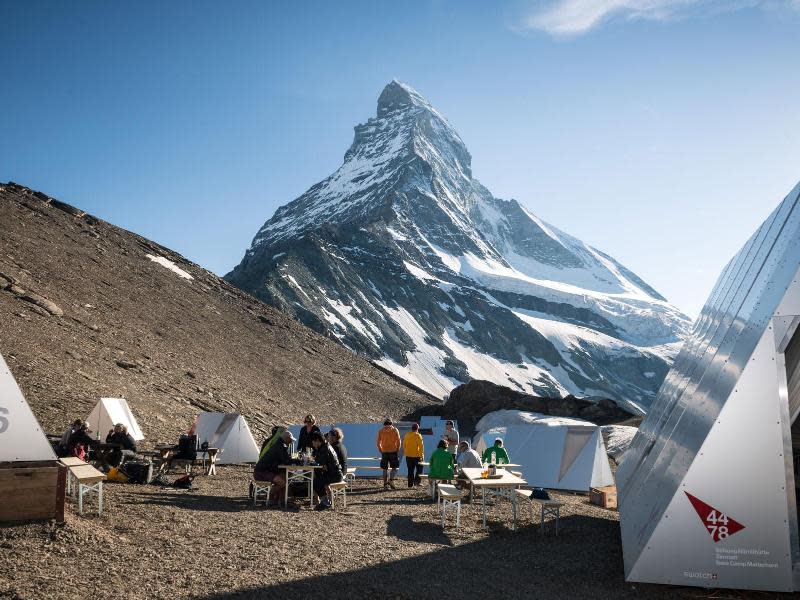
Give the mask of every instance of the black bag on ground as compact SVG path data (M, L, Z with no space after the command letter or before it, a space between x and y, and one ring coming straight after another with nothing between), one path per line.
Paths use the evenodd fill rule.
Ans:
M196 475L186 475L175 480L172 484L173 487L181 489L192 489L192 482Z
M195 460L197 457L197 436L195 435L189 436L184 434L179 437L178 444L178 451L175 457L176 459L187 460Z
M289 495L296 498L307 498L309 489L307 483L303 482L293 482L289 484Z
M121 468L131 483L148 484L153 480L153 468L152 463L144 461L128 460Z

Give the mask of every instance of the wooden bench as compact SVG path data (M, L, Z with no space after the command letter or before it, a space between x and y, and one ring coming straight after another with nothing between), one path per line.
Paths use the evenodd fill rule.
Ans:
M518 489L515 491L519 499L523 499L529 502L531 510L531 519L533 522L533 508L535 503L540 506L541 511L540 534L544 534L545 521L548 516L554 518L555 535L558 535L560 519L560 508L566 503L555 500L545 500L532 497L532 490Z
M347 505L346 496L347 485L345 481L333 483L329 485L331 492L331 507L333 507L335 503L335 499L337 496L341 496L343 500L343 508L346 508Z
M441 523L443 530L445 526L445 514L448 508L453 508L456 512L456 530L460 525L461 501L461 493L453 484L437 484L437 502L440 506L441 514Z
M73 477L70 467L75 467L89 464L77 457L64 457L59 459L60 463L68 468L67 471L66 491L67 495L73 495L73 487L72 483ZM76 485L74 491L77 491L77 485Z

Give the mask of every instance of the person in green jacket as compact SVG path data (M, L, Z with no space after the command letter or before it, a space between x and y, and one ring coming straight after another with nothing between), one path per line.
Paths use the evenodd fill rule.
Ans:
M503 446L503 441L500 437L494 440L494 445L485 450L482 455L482 460L484 463L505 464L510 464L510 459L506 450Z
M453 480L455 476L454 473L453 456L448 450L447 440L440 440L436 449L431 456L429 460L429 470L428 474L432 497L437 482L442 480L449 481Z

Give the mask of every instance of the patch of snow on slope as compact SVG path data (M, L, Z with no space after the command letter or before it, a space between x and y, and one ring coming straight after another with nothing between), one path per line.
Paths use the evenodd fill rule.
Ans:
M178 275L180 277L188 280L192 280L193 276L179 267L172 261L164 257L148 254L145 256L152 261L164 267Z

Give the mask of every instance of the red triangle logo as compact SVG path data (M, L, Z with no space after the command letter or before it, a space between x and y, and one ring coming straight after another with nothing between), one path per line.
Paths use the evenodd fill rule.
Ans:
M730 517L725 513L718 510L687 492L685 493L715 543L721 540L726 539L746 527Z

